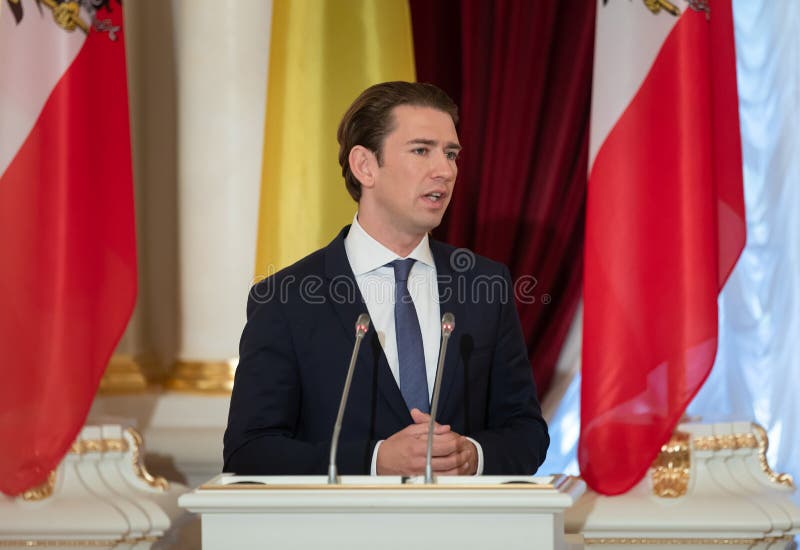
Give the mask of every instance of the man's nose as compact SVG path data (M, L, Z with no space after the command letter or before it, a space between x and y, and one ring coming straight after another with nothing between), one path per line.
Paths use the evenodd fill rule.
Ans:
M433 169L435 177L446 179L451 179L455 178L457 169L454 162L448 158L448 153L444 152L433 157L435 157Z

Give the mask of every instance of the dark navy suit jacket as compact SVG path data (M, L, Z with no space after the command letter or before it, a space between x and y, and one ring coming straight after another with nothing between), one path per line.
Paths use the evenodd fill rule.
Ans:
M356 318L367 311L346 256L344 242L347 226L329 245L255 285L249 295L246 325L240 342L240 353L224 441L224 471L238 474L326 474L330 441L353 344ZM437 421L481 443L484 457L484 474L533 474L543 461L550 440L536 394L507 267L471 253L431 239L430 244L437 271L441 312L453 312L456 321L445 359ZM413 422L374 330L367 332L357 360L339 444L337 465L340 474L369 474L373 450L378 440L385 439Z

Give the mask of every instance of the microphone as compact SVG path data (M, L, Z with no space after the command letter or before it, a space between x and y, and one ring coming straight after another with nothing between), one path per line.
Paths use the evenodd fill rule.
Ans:
M332 437L329 461L328 484L339 484L339 479L336 464L336 457L343 416L350 389L351 382L355 364L359 348L365 334L368 332L370 324L370 318L368 314L362 313L358 318L355 325L355 335L356 339L348 369L334 428Z
M425 470L425 483L429 484L434 482L432 470L432 450L434 426L439 397L443 367L448 341L455 327L455 320L452 313L447 312L442 316L441 324L442 340L434 385L433 396L432 396L427 444Z

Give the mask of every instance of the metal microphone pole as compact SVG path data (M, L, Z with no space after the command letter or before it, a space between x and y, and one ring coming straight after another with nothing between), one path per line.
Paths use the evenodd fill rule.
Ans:
M358 317L355 327L355 335L356 339L348 369L335 424L332 437L329 461L328 478L328 484L335 484L339 483L339 479L336 464L336 456L344 412L349 393L350 387L358 352L362 339L369 329L370 323L370 318L368 314L364 313Z
M432 449L435 420L439 397L444 360L449 339L455 327L455 321L452 313L447 312L442 316L441 325L442 339L439 358L437 368L431 405L427 443L425 470L425 483L428 484L435 482L432 471Z

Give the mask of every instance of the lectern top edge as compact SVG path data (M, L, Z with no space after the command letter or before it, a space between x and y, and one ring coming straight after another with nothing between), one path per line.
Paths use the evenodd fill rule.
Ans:
M441 478L438 484L425 484L415 478L405 479L392 477L385 480L368 476L342 476L342 483L333 485L326 483L323 476L235 476L228 474L223 474L202 485L197 489L212 491L293 491L297 490L332 491L398 491L430 491L434 490L459 491L467 490L474 491L492 490L517 491L528 491L557 490L563 492L569 492L571 486L581 482L580 478L566 475L559 475L535 477L517 476L489 476Z

